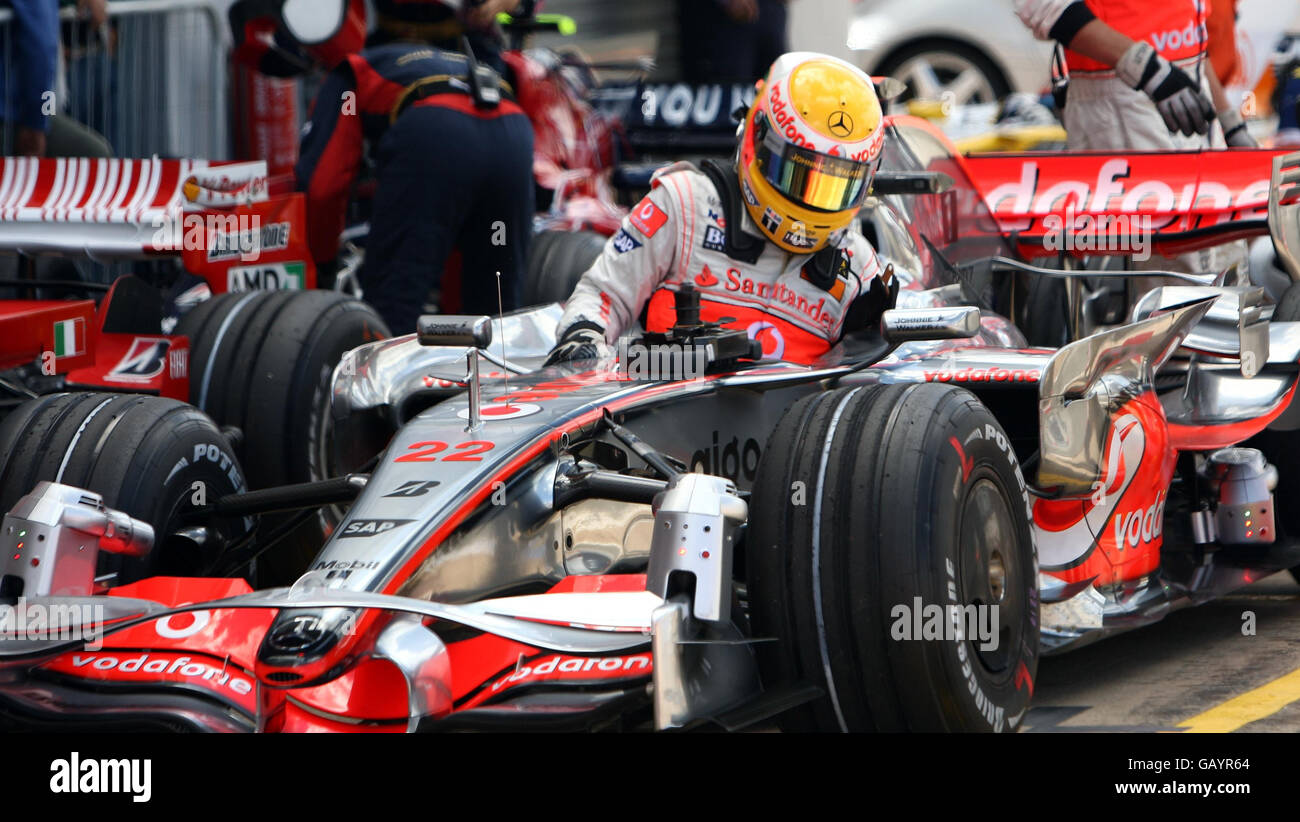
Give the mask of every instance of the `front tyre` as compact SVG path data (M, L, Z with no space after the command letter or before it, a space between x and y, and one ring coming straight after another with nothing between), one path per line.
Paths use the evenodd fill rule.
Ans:
M241 468L224 436L204 413L176 400L143 395L79 392L44 396L22 404L0 424L0 516L43 480L58 482L102 494L105 504L151 524L156 532L155 549L141 559L101 553L97 573L114 586L157 574L185 576L200 575L220 557L220 551L246 532L244 520L226 518L210 523L217 540L202 545L172 536L189 523L186 512L227 495L246 491Z
M759 467L745 549L754 636L776 639L756 645L766 687L812 682L824 691L824 696L781 717L787 730L890 731L1015 731L1028 708L1039 654L1037 568L1026 487L1009 440L993 416L972 393L953 386L922 384L849 387L806 397L791 408L774 431Z

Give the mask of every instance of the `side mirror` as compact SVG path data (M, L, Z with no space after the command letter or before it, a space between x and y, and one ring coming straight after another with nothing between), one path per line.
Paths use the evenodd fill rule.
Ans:
M341 29L348 11L348 0L284 0L281 10L281 19L288 33L296 40L306 46L318 45L329 40Z
M493 332L490 318L486 316L460 315L442 315L435 314L421 316L417 322L417 339L422 346L466 346L482 349L488 348L492 340Z
M896 344L915 341L966 338L975 336L980 330L980 310L974 306L955 306L927 308L898 308L886 310L881 317L881 334L888 342Z

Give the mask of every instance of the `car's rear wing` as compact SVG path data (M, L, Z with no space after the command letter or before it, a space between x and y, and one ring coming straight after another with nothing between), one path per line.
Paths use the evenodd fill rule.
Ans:
M267 171L265 161L221 163L186 159L117 159L0 157L0 250L74 252L114 256L141 257L175 250L160 241L159 229L181 221L182 215L207 209L235 207L268 200Z
M1232 149L1179 152L1132 152L1120 154L1099 152L980 155L963 158L963 165L999 227L1024 258L1149 253L1169 256L1238 239L1268 234L1270 180L1274 161L1286 152L1282 149Z
M186 269L208 280L214 293L270 287L313 288L316 274L306 242L305 206L301 194L283 192L281 183L269 180L266 162L212 162L188 159L120 159L0 157L0 252L78 254L97 258L142 259L163 255L180 256Z

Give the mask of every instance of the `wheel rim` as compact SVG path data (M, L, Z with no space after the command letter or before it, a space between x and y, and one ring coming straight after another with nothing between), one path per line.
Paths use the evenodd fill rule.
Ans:
M970 484L963 502L959 536L960 556L958 602L963 606L974 605L978 625L971 625L967 612L963 612L963 625L967 628L966 641L973 655L989 675L1000 681L1009 677L1023 640L1020 616L1026 606L1024 598L1024 572L1015 548L1021 538L1012 511L1010 501L992 474L988 472ZM988 608L997 608L996 648L983 648L984 642L972 628L993 627Z
M925 100L948 100L954 105L995 102L997 97L990 80L981 69L968 59L956 54L940 52L926 52L909 58L899 65L892 75L907 85L907 90L899 99L899 103L913 98Z

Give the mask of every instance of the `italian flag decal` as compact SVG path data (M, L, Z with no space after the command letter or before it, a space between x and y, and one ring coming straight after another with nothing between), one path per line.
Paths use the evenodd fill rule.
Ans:
M75 318L67 320L59 321L54 323L54 350L56 357L66 357L79 355L85 353L85 323L84 318Z

